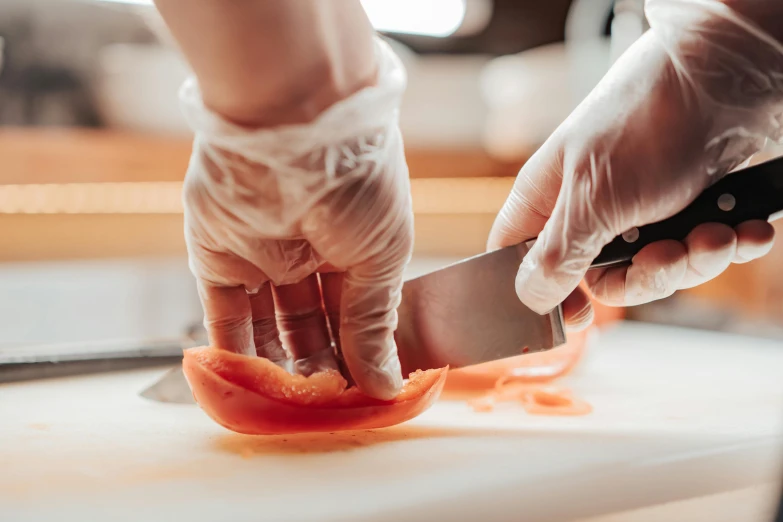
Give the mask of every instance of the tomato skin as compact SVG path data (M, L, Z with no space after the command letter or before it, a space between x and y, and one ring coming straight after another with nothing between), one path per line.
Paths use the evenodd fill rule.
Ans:
M354 388L345 389L345 380L337 373L327 372L310 377L292 376L266 359L248 357L212 348L197 348L184 351L183 369L197 403L216 422L233 431L245 434L283 434L381 428L398 424L415 417L430 407L439 398L448 372L445 368L412 374L411 379L398 397L389 401L382 401L366 396Z

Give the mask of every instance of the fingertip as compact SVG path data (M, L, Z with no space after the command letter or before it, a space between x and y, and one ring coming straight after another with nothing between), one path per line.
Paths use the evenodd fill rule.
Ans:
M495 219L489 233L485 247L487 252L491 252L500 249L501 240L502 234L498 229L501 225L499 225L500 215L498 215Z
M293 371L298 374L308 376L312 374L329 370L339 371L339 366L331 348L318 351L305 357L296 359L293 363Z
M592 324L594 317L594 311L589 296L580 288L576 288L565 300L562 305L563 312L568 332L578 332L584 330Z
M752 220L741 223L734 229L737 236L737 247L733 261L736 264L746 263L761 257L769 253L774 245L775 237L775 229L773 225L766 221L758 220Z
M353 357L347 354L345 360L351 375L358 388L368 396L381 400L390 400L395 398L399 393L403 385L403 380L400 362L395 349L393 347L387 355L379 364L374 361L361 357Z
M533 249L526 255L518 270L515 280L515 290L518 297L527 307L539 314L543 315L548 313L562 302L578 284L579 277L576 275L576 283L565 291L562 281L573 279L569 275L557 274L544 274L544 268L538 263L535 250L538 245L534 245Z
M489 252L519 243L525 239L519 236L519 233L515 232L511 226L507 214L508 200L501 209L494 221L489 233L485 249Z
M533 311L541 315L549 313L556 305L551 304L552 300L543 292L538 289L533 287L528 276L524 276L516 278L515 285L515 290L518 297L523 304Z
M737 244L737 234L733 228L721 223L706 223L698 226L692 230L684 240L684 244L687 248L688 266L685 276L679 287L681 289L690 288L704 283L716 277L728 267L736 256Z
M548 219L557 194L560 187L559 182L554 184L547 178L531 183L526 167L530 165L530 161L520 172L511 191L505 200L496 217L490 230L486 246L488 251L492 251L517 244L537 237L543 229Z

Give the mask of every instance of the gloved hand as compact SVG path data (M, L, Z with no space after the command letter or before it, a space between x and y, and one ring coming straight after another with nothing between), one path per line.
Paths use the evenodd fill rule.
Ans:
M223 349L268 358L293 371L307 375L319 370L339 368L330 339L330 330L353 379L364 392L384 400L395 396L403 382L393 336L397 321L396 308L400 301L403 270L410 257L413 240L409 179L398 124L398 111L406 81L403 67L388 45L376 38L377 82L328 108L311 123L250 131L226 121L205 107L195 81L187 82L181 92L185 113L197 136L185 184L185 231L191 269L197 279L211 343Z
M563 308L572 325L586 326L592 317L588 298L576 288L583 278L596 299L609 305L630 306L669 296L678 289L692 287L714 278L732 263L745 263L770 251L774 230L768 222L750 221L733 228L715 223L699 226L683 241L660 241L643 248L628 267L586 270L605 244L629 229L669 218L693 201L703 190L749 158L765 144L766 138L783 141L783 9L777 1L648 0L646 7L651 29L615 63L603 80L522 168L512 191L495 222L489 238L488 248L496 248L539 237L525 258L516 277L516 290L523 302L538 312L546 312L568 297Z

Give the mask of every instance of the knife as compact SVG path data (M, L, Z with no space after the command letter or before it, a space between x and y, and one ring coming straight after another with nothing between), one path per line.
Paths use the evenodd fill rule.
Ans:
M399 325L395 335L403 373L449 365L454 368L550 349L563 344L566 340L562 311L560 307L545 315L539 315L525 307L515 295L514 281L519 265L532 245L532 241L476 256L404 283L399 310ZM643 247L653 242L665 239L683 240L697 225L713 222L734 226L751 219L775 220L783 211L783 158L778 158L728 175L708 188L681 212L663 221L630 230L606 245L592 264L590 268L603 268L628 264ZM163 378L167 395L171 395L172 386L179 386L182 396L191 396L181 370L174 369ZM146 397L156 399L156 384L144 391Z

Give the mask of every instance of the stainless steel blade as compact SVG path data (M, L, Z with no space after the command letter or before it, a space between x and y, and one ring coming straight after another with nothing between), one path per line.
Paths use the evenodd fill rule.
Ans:
M25 345L0 347L0 365L97 361L116 359L147 359L173 357L181 356L183 348L194 346L195 342L187 338L176 338L174 339L125 339L46 345Z
M195 403L190 389L187 383L181 366L169 370L160 379L140 393L141 396L151 400L168 403L189 404Z
M402 302L398 310L399 324L395 336L404 376L418 369L440 368L448 365L455 368L551 349L564 343L566 339L563 317L560 307L543 316L531 311L519 301L514 288L515 275L532 242L476 256L405 282L402 293ZM167 402L194 402L181 370L168 373L159 381L141 394L146 397ZM178 400L168 400L172 396Z
M194 345L186 339L151 339L147 340L121 340L49 345L10 346L0 347L0 383L5 383L57 377L62 377L167 365L181 362L183 348Z
M455 368L551 349L564 343L566 339L563 317L560 307L543 316L532 311L520 302L515 292L514 281L519 265L533 243L529 242L474 257L406 282L403 288L402 303L398 310L399 324L395 336L404 376L418 369L438 368L448 365Z

